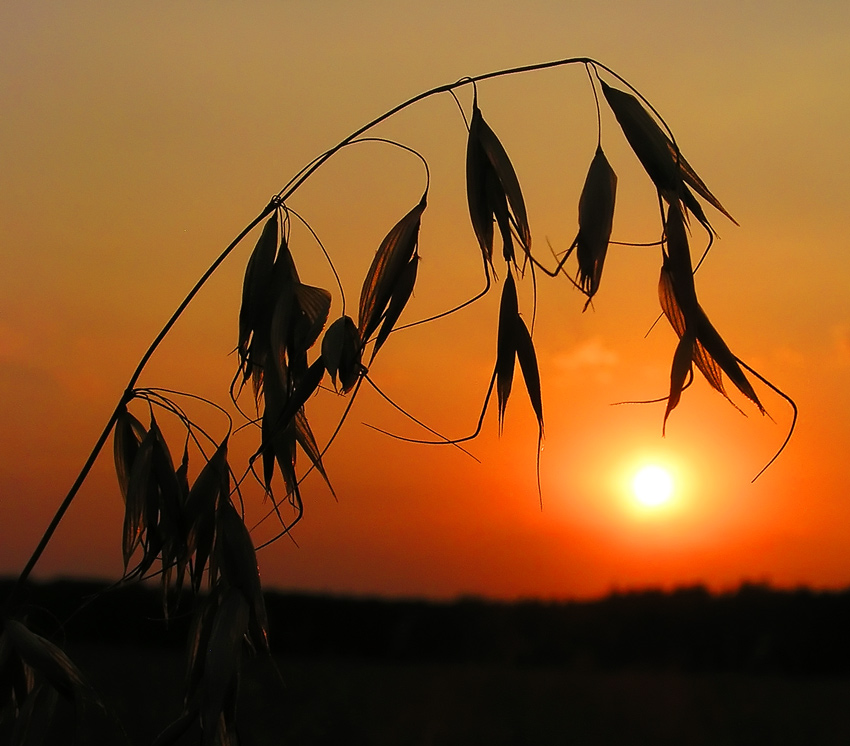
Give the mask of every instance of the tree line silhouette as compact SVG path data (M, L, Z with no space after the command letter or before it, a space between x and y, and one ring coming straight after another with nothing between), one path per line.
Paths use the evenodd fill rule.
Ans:
M616 592L600 600L504 602L473 598L442 602L267 592L264 597L270 620L269 635L289 657L356 658L387 662L476 663L567 667L580 670L663 670L834 675L850 673L850 591L778 590L762 584L744 583L737 590L714 595L701 585L668 591L652 590ZM173 606L166 625L158 589L137 584L102 594L104 586L94 582L61 581L27 585L28 623L45 635L64 636L67 643L94 643L113 646L181 648L190 622L189 604ZM79 598L91 598L91 602L79 611Z

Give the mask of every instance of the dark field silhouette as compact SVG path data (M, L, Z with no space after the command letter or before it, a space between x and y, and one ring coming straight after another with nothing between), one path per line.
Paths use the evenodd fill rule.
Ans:
M748 584L733 593L713 596L700 586L667 593L648 591L613 595L599 601L502 603L468 599L451 603L326 597L297 594L266 594L275 658L248 658L239 704L244 743L345 744L746 744L840 744L850 740L850 592L780 591ZM103 587L96 584L62 582L28 587L29 621L42 633L61 640L126 728L131 743L148 743L178 715L184 678L187 619L178 612L165 624L158 590L136 586L99 596L57 631L56 622L76 610L81 596L94 595ZM99 713L88 714L92 730L110 744L121 735ZM56 743L62 743L62 722L72 726L76 716L70 709L55 723Z
M455 663L506 664L523 667L557 666L581 671L656 670L690 672L739 672L787 675L850 675L850 591L775 590L763 585L744 584L735 592L713 595L700 585L667 593L653 590L613 594L601 600L560 602L526 601L511 603L473 599L443 602L265 593L274 650L284 656L367 659L391 663ZM183 648L189 621L189 603L165 620L158 588L136 585L98 595L105 588L102 584L63 581L28 586L29 623L44 635L56 639L57 620L65 620L59 636L67 642L150 648ZM94 599L76 614L81 598Z

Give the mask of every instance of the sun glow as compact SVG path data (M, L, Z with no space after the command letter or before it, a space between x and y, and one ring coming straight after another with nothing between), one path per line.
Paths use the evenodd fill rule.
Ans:
M643 506L652 508L660 506L668 502L673 495L674 483L670 472L662 467L655 465L647 465L637 471L632 480L632 489L635 499Z

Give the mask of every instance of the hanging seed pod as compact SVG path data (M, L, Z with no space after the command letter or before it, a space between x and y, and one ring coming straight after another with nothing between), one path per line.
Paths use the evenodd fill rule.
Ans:
M176 567L177 573L172 590L178 594L182 587L186 563L188 559L186 544L187 531L182 514L183 497L179 481L168 446L163 435L154 418L152 417L150 431L154 436L151 460L152 471L158 497L158 520L153 531L154 522L148 524L148 542L153 538L151 534L155 533L162 562L162 578L164 611L167 619L168 613L168 595L172 588L172 572Z
M467 198L472 225L481 249L487 276L493 267L494 220L499 227L503 242L503 257L510 263L515 262L515 253L513 248L512 229L516 231L524 253L529 254L531 247L531 237L525 204L516 172L503 146L493 131L485 121L478 106L476 93L474 100L466 153Z
M153 473L153 450L156 434L148 431L141 442L133 463L128 482L122 540L124 567L126 573L131 556L141 541L143 532L147 533L146 528L152 525L155 533L158 511L158 492Z
M541 381L537 359L531 336L523 320L518 316L516 320L518 322L516 340L517 346L516 353L528 395L537 419L539 433L542 438L543 428L543 416L541 386Z
M680 339L674 354L671 372L671 383L662 428L662 434L666 434L666 422L671 412L679 403L683 389L692 376L692 368L694 344L694 335L688 330Z
M244 381L252 377L255 397L258 401L263 387L264 376L270 366L287 367L286 357L281 354L286 348L280 344L281 328L288 330L293 321L291 316L296 313L294 296L295 290L300 282L293 258L284 237L282 237L272 266L268 283L264 288L264 294L257 297L254 319L247 356L247 363L242 365ZM272 334L273 323L276 334Z
M403 268L383 317L383 322L376 338L371 357L373 359L386 340L393 329L411 296L415 285L420 258L416 253L407 265Z
M695 364L712 387L731 402L724 385L722 374L726 374L740 392L754 403L763 414L765 410L734 355L710 322L697 300L686 229L680 205L674 202L668 206L666 225L666 248L659 283L659 299L663 312L681 340L675 353L671 377L671 388L664 421L679 402L682 389L691 372L691 365Z
M299 494L295 469L295 447L294 436L290 423L283 421L283 413L290 396L289 387L283 383L275 370L271 369L265 379L264 396L264 408L261 426L262 437L260 450L262 454L264 482L267 494L272 494L272 483L276 460L282 476L287 493Z
M765 410L749 381L740 366L735 356L712 325L703 310L699 307L696 329L696 334L698 345L698 352L695 356L695 362L715 389L728 398L719 373L716 373L719 384L714 383L711 376L704 370L709 366L703 360L710 360L713 365L718 366L728 377L743 395L747 397L758 408L761 413L765 415Z
M187 529L186 548L189 556L194 555L192 571L192 586L196 593L200 591L202 577L214 543L215 519L217 508L220 501L229 499L230 487L230 477L227 459L227 439L225 439L201 471L192 486L185 504L184 518Z
M116 474L123 500L126 506L131 469L134 461L138 453L139 447L146 433L144 426L124 406L118 414L113 435L113 446Z
M539 370L532 340L526 325L519 314L516 288L513 276L509 273L504 283L500 307L497 341L496 382L499 424L501 432L508 399L511 393L513 376L516 362L518 359L528 394L538 422L538 427L542 437L543 427L543 413Z
M507 402L510 396L516 359L517 338L518 301L513 275L509 273L504 283L501 297L497 338L496 381L499 428L501 433Z
M281 472L288 493L293 495L296 501L300 505L300 496L295 469L295 452L296 436L295 419L309 398L317 390L325 371L325 364L321 356L307 369L303 377L294 385L291 395L275 376L269 375L266 385L265 406L262 421L262 441L258 454L262 455L264 471L264 480L267 492L271 494L271 484L275 461Z
M253 643L268 652L268 623L254 547L249 533L242 519L228 499L220 504L217 519L216 543L215 548L216 563L223 580L228 586L239 590L249 605L251 612L250 629Z
M273 268L278 245L278 218L276 210L266 223L248 262L243 283L242 299L239 315L239 336L238 347L240 359L240 366L244 369L246 379L250 376L252 363L249 353L249 344L253 333L263 326L263 316L267 311Z
M671 324L681 337L687 328L692 330L695 340L694 361L712 387L728 399L722 380L721 371L725 373L738 389L763 412L763 408L756 394L732 352L712 325L697 300L686 230L680 207L676 204L669 206L667 218L667 254L659 288L659 295L662 307ZM671 295L676 304L671 304Z
M305 285L299 282L289 282L282 285L272 313L270 329L270 346L272 357L278 369L278 375L283 379L290 377L289 368L295 367L290 376L297 377L303 375L307 365L307 353L321 333L327 320L331 303L331 293L321 288Z
M322 332L327 322L331 305L331 293L325 289L298 283L295 287L295 300L297 313L292 332L292 341L289 355L292 360L302 358L306 363L306 355L309 349L315 344Z
M303 409L296 413L294 424L296 441L300 446L310 460L316 470L320 473L331 492L335 496L334 490L330 482L322 461L322 452L319 448Z
M617 178L602 150L599 146L590 165L579 202L579 230L575 242L579 271L579 285L590 301L598 289L612 229L616 194Z
M17 653L25 664L43 676L47 682L65 698L72 701L78 701L81 697L96 698L93 691L78 668L58 646L31 631L23 624L14 620L6 620L5 625L5 633Z
M271 376L271 367L276 367L278 377L286 381L289 377L289 357L287 353L291 338L291 330L297 310L295 303L295 283L288 281L277 287L277 295L271 313L268 334L269 355L267 363L263 368L264 382L267 386L267 379Z
M180 465L175 472L180 494L180 505L181 511L184 509L189 495L190 489L188 479L189 456L188 449L188 438L184 445L184 449Z
M416 253L422 214L426 206L427 189L419 203L394 226L380 244L362 286L360 298L358 332L364 344L378 328L392 298L398 295L400 284L404 293L409 278L405 278L406 270Z
M225 590L214 618L205 653L199 715L205 744L219 743L223 734L226 738L227 724L233 720L239 683L243 642L248 627L249 607L244 596L234 588Z
M679 202L673 202L668 207L665 226L666 240L664 262L668 271L674 295L684 317L686 327L694 329L696 321L696 310L698 306L693 275L693 267L683 212Z
M333 322L326 331L322 343L322 359L336 389L338 376L342 393L346 393L354 386L358 379L362 368L361 361L361 339L353 319L346 315Z
M600 80L604 96L615 116L630 146L658 190L668 203L681 200L708 230L713 231L700 206L686 185L690 186L705 200L737 225L734 219L708 189L704 183L673 144L667 135L637 98L630 94L612 87Z
M159 528L169 549L180 541L180 537L186 534L183 526L181 489L170 451L164 437L156 421L152 418L150 430L155 434L152 456L152 464L154 476L159 492L159 511L160 515Z

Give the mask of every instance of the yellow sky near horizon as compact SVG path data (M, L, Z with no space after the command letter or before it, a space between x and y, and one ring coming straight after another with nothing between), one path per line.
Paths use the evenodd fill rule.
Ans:
M661 433L663 406L608 406L666 394L675 339L666 322L643 339L657 312L658 250L611 246L595 308L582 314L583 299L564 283L542 288L535 340L542 371L546 434L541 466L544 508L539 510L535 479L536 426L518 376L500 439L493 407L472 450L481 464L450 448L400 444L362 426L363 421L418 437L419 432L366 391L326 462L340 501L308 479L306 515L294 537L260 553L263 579L270 586L391 595L594 596L611 589L704 582L717 589L748 579L832 587L850 585L850 384L850 254L847 250L850 146L847 139L850 8L839 2L791 3L543 2L390 3L162 3L135 6L89 2L8 3L0 11L0 262L0 574L15 574L22 566L100 432L144 348L207 265L301 166L370 119L421 90L490 70L575 55L591 55L627 78L664 114L687 158L741 225L711 215L721 237L696 279L702 305L734 351L794 397L800 408L800 427L788 450L756 484L749 483L783 439L790 412L779 398L759 387L775 424L748 407L745 419L699 378ZM596 142L595 109L582 67L489 81L478 90L482 111L505 145L522 180L537 252L566 248L576 232L576 202ZM472 295L482 284L481 263L464 200L464 124L451 97L439 96L409 110L375 132L418 148L430 162L432 183L422 229L420 282L405 319L420 318ZM497 290L472 311L392 338L372 369L379 386L443 433L461 435L474 426L495 356ZM292 199L337 259L354 309L362 277L382 236L420 197L425 177L416 159L389 147L365 143L336 156ZM147 371L142 384L189 390L225 402L231 377L242 273L256 234L251 235L201 294ZM107 452L57 534L36 575L120 573L121 503ZM614 238L645 241L659 237L655 194L608 112L603 111L603 145L620 179ZM650 459L666 462L679 478L678 508L654 517L634 512L622 485L630 471ZM293 250L306 281L331 288L332 278L303 231L294 231ZM338 403L314 415L327 435ZM458 94L469 113L470 90Z

